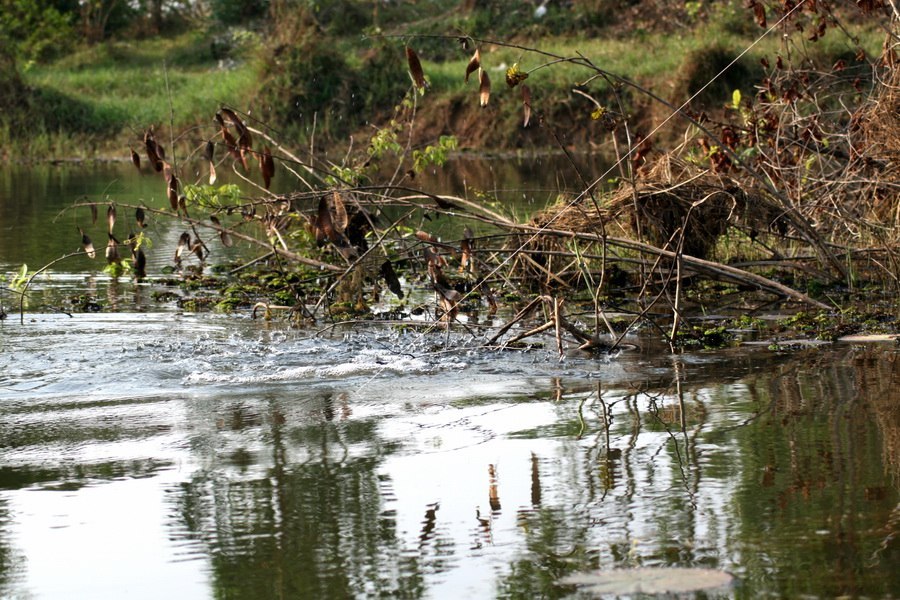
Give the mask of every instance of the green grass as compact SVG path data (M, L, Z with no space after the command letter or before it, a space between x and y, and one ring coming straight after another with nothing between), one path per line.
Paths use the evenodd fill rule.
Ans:
M42 158L107 155L122 157L147 126L167 127L172 119L178 132L198 126L207 130L195 138L213 133L212 115L222 103L261 114L258 99L263 62L259 38L246 32L231 54L233 61L223 68L212 49L212 35L207 32L190 32L171 37L111 42L77 51L51 64L30 66L22 78L36 92L32 107L35 121L22 127L29 135L0 127L0 144L13 148L12 156ZM751 46L760 30L736 32L720 23L711 23L674 35L652 35L638 30L625 37L546 36L523 44L565 57L586 56L598 67L634 80L670 100L676 95L675 80L687 59L716 44L735 54ZM511 120L519 102L518 90L508 90L504 82L505 68L517 62L523 71L533 71L527 81L536 98L557 103L572 98L571 89L594 74L590 70L568 64L546 65L551 59L532 52L485 44L481 46L482 61L492 80L494 101L507 101ZM477 106L478 85L477 76L465 86L462 79L469 57L454 40L411 39L407 43L426 47L420 54L432 87L426 102L466 93ZM812 48L823 66L831 64L839 57L851 62L854 51L852 44L834 29ZM378 43L347 35L333 40L351 66ZM743 61L755 67L761 57L783 52L777 31L752 47ZM879 53L884 33L871 27L854 31L871 57ZM393 51L402 57L404 40L389 38L382 41L378 52ZM598 78L589 87L600 96L607 85ZM436 55L455 57L441 62L429 60L429 45ZM401 66L395 77L406 80L406 72ZM722 103L730 101L730 93L723 92ZM749 80L743 93L752 93Z
M245 108L257 85L259 68L253 50L246 50L225 68L213 57L207 36L195 33L188 33L172 38L160 38L131 42L113 42L74 53L55 63L34 67L23 74L26 83L37 91L37 106L45 113L43 122L33 129L38 132L30 141L28 154L34 156L63 149L72 145L88 145L120 155L135 138L134 132L141 132L150 125L168 125L173 115L176 129L181 130L197 124L212 124L212 116L222 103Z
M597 67L648 85L664 86L669 83L682 66L686 56L714 45L721 45L737 54L749 47L745 60L756 63L765 55L774 62L774 56L781 51L779 34L775 32L756 43L755 38L735 35L707 26L678 35L639 35L631 39L582 38L566 37L546 38L523 44L559 56L576 57L580 54L591 60ZM489 46L481 48L482 64L487 68L495 89L503 82L504 72L495 67L517 63L523 71L529 71L551 62L552 58L514 48ZM423 55L423 64L436 92L455 91L461 88L469 56L461 53L457 60L442 62L431 62ZM559 88L569 88L584 81L593 74L589 69L566 64L557 64L536 70L528 79L529 85ZM820 58L823 66L833 64L837 57L853 56L854 50L847 38L833 32L811 47ZM885 34L874 27L855 31L870 56L877 56Z

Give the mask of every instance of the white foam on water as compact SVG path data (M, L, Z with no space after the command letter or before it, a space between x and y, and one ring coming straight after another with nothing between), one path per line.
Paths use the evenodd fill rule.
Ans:
M443 360L439 362L431 362L425 359L409 355L398 354L385 350L366 349L359 352L348 361L326 364L280 367L268 372L259 372L259 367L250 366L254 373L248 373L244 370L228 373L207 370L190 372L184 379L186 384L209 383L254 383L301 380L313 378L345 378L389 372L400 375L415 375L430 374L440 371L464 369L467 363L456 360Z

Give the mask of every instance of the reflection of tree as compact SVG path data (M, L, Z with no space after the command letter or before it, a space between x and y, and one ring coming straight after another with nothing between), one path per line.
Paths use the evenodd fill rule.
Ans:
M861 399L871 407L883 440L885 466L891 473L895 486L900 486L900 356L894 353L863 352L854 358L855 378Z
M592 562L588 549L587 538L588 530L583 526L575 526L564 512L557 508L542 508L523 517L527 519L526 540L527 553L525 558L512 562L509 574L501 580L498 596L502 598L561 598L570 595L555 584L558 579L575 570L589 568Z
M219 458L185 485L179 501L180 518L193 538L201 540L211 558L216 598L344 598L362 594L396 597L420 597L424 589L416 552L402 553L392 512L385 510L385 485L376 470L383 455L391 450L380 443L375 430L376 420L335 421L335 397L316 398L315 410L302 415L290 414L274 403L265 419L253 421L242 417L223 420L223 430L249 427L264 439L272 463L260 472L238 476ZM219 447L218 456L234 456L236 452ZM225 438L232 432L222 431L218 437ZM298 415L305 423L291 423ZM233 410L246 411L240 405Z
M691 370L676 363L671 386L638 385L629 391L598 389L587 397L560 402L558 431L567 430L579 443L563 446L564 457L541 460L541 482L551 469L558 481L541 489L541 506L520 515L526 546L499 585L503 597L561 597L572 591L553 586L559 576L572 571L638 566L702 566L735 571L747 596L767 593L781 597L850 595L893 596L900 587L898 486L885 486L884 466L892 468L900 424L897 359L884 360L883 351L875 356L818 352L814 361L798 357L733 385L706 383L715 371L699 372L699 387Z
M8 589L14 581L16 574L21 567L21 562L15 555L11 542L9 533L7 527L10 522L10 516L6 500L0 497L0 597L12 597L11 590Z
M425 594L428 575L452 572L460 560L496 560L500 571L496 592L503 597L561 597L573 591L556 585L560 577L574 571L637 566L701 566L730 570L740 578L742 595L891 596L900 586L900 573L896 573L900 519L898 485L891 486L882 469L891 464L897 427L896 366L879 355L837 351L770 363L751 377L731 383L715 383L715 369L698 369L679 357L662 386L659 377L623 390L578 382L575 393L562 382L555 402L551 389L546 400L557 415L533 429L513 432L517 441L535 440L535 446L519 466L485 460L480 494L486 504L464 528L469 550L477 556L461 556L460 539L446 519L452 507L435 503L417 507L394 504L390 478L380 474L383 458L395 449L379 435L379 418L354 416L342 395L283 400L218 402L195 423L218 423L216 430L192 439L205 466L179 494L179 523L210 557L216 594L220 598L385 596L414 598ZM399 533L393 506L407 516L412 509L420 520L420 531ZM531 478L530 485L509 485L508 472ZM501 516L516 514L512 531Z
M771 396L771 410L762 415L757 426L740 429L738 439L744 464L735 504L741 519L730 542L733 551L753 558L746 562L747 578L758 583L765 582L779 595L794 597L807 594L825 597L867 595L894 595L900 587L900 571L896 568L899 549L895 546L889 556L877 556L878 540L868 533L883 529L891 522L891 510L897 503L897 491L885 488L882 447L878 429L872 426L872 390L867 389L865 367L854 369L847 359L835 361L835 357L818 355L810 361L798 362L775 377L759 382L768 387L759 396ZM809 523L819 523L818 531L809 531ZM886 358L882 354L872 360L879 364ZM893 392L894 412L897 408L897 394ZM890 393L888 388L880 387L880 394Z

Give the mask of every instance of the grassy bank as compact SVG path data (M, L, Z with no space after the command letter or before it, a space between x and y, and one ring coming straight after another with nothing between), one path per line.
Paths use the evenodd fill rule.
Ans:
M382 30L370 27L368 36L313 30L316 46L301 47L301 38L293 39L294 49L263 43L261 36L243 29L194 31L167 37L112 41L82 49L52 63L20 68L22 81L31 89L27 116L0 127L0 143L9 159L121 158L148 126L187 134L192 143L214 134L211 117L222 103L233 106L271 124L288 144L305 144L314 131L318 140L341 145L353 134L384 123L408 82L403 55L404 43L418 48L431 88L419 102L418 132L423 142L447 134L458 135L462 147L482 149L554 145L550 135L522 130L519 90L509 90L503 82L505 70L514 63L530 74L527 82L533 92L533 110L575 144L585 143L592 103L571 90L591 74L570 64L547 65L548 58L516 48L481 43L482 63L493 81L491 106L479 108L477 81L465 85L462 80L470 54L452 39L418 38L414 34L436 31L432 17ZM786 52L777 33L756 41L762 30L749 26L732 12L720 11L689 27L656 32L640 28L586 36L573 31L549 36L548 28L526 31L517 38L522 45L562 56L584 55L606 70L628 77L677 104L717 75L728 62L746 50L738 63L699 98L694 109L716 109L729 102L735 89L749 96L761 74L760 59ZM811 56L823 67L842 59L852 63L856 49L850 38L834 31L816 43ZM667 116L664 109L635 94L623 93L626 111L647 129ZM878 54L884 33L870 25L856 25L851 32L870 56ZM596 78L584 89L604 104L614 105L605 80ZM317 65L306 72L281 75L291 62ZM488 31L497 40L505 39L499 31ZM313 98L327 87L328 95ZM393 36L413 32L412 38Z
M196 127L207 127L211 136L211 117L222 103L241 106L254 94L259 70L255 56L256 41L251 41L230 56L217 58L212 49L212 37L204 33L186 33L175 37L130 41L114 41L82 50L51 64L35 66L22 73L22 78L32 91L29 119L24 129L27 133L5 130L3 144L15 149L9 153L15 158L41 159L118 158L126 156L129 144L133 144L149 125L159 126L174 124L174 131L184 132Z

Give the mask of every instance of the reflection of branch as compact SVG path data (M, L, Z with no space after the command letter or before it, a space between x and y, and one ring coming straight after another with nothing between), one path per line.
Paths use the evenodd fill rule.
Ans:
M735 425L721 428L721 432L730 432L748 425L754 422L765 414L774 412L776 402L776 398L772 397L765 409L759 410L751 416ZM748 384L750 394L756 401L757 405L759 402L756 391L756 386Z
M878 547L873 553L870 559L870 566L874 567L881 559L881 555L888 550L893 541L900 535L900 503L892 511L888 518L885 528L889 531L882 540Z
M583 407L586 401L591 397L592 393L583 398L579 403L578 408L578 419L580 426L579 432L576 436L576 440L581 440L584 433L586 427L583 415Z
M696 503L693 490L691 489L685 469L685 460L682 456L678 439L669 427L667 422L660 417L659 412L659 408L655 400L650 401L649 413L662 425L671 441L674 445L675 453L685 490L690 498L692 507L696 509Z
M531 474L531 501L532 507L537 508L541 505L542 490L540 478L539 460L536 454L532 451L531 456L531 465L532 469Z
M419 547L424 547L425 543L431 538L436 526L436 513L440 506L439 502L428 505L425 513L425 517L419 539L421 543Z
M52 266L61 261L69 258L81 255L85 255L88 253L82 249L62 256L45 265L36 271L31 275L29 277L23 286L21 292L19 305L20 317L20 324L24 324L24 305L26 293L28 288L35 277Z
M494 464L489 464L488 472L489 474L489 502L492 512L497 512L501 510L501 505L499 497L497 473L496 472L496 468Z

